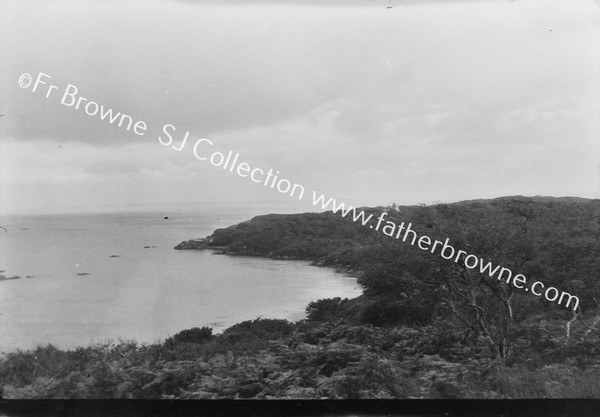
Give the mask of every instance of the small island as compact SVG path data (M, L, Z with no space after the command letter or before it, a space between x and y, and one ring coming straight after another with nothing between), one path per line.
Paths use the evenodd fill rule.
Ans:
M0 274L0 281L12 280L16 280L21 279L21 277L16 275L10 277L2 274ZM30 277L29 275L28 278Z

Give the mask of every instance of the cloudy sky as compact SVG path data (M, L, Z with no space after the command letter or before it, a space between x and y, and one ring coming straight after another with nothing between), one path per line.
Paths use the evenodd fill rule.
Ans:
M299 201L196 159L190 147L178 152L158 142L164 124L176 126L175 142L188 130L192 139L209 138L217 151L236 151L249 166L277 170L290 181L358 206L443 202L521 194L600 198L600 5L592 0L434 1L382 0L302 2L180 1L0 1L0 115L0 204L0 214L136 210L205 204L260 203L274 211L311 210L310 196ZM60 99L68 83L77 87L79 96L146 122L148 129L142 136L60 103ZM46 99L46 86L20 88L19 77L26 72L35 77L41 71L57 89Z

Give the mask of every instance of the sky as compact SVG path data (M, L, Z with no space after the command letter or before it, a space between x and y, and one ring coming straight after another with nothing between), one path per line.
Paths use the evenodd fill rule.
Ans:
M523 0L419 1L415 0L295 1L22 1L0 0L0 131L0 215L145 210L206 205L262 204L271 212L316 211L312 204L312 191L353 205L426 204L513 195L600 197L600 4L593 0ZM210 139L199 147L205 153L234 151L250 167L280 172L279 177L306 188L301 200L195 158L192 146L200 138ZM60 102L69 84L77 88L79 96L145 123L148 128L140 135L85 111ZM176 128L171 146L161 144L166 123ZM22 74L31 74L33 82L27 86L19 84ZM186 133L190 139L181 151L174 150ZM45 75L34 93L32 84L41 72Z

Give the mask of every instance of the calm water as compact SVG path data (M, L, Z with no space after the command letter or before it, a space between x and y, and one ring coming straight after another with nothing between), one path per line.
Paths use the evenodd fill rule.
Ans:
M163 339L185 328L207 326L219 331L237 322L260 317L296 320L304 317L304 309L309 301L329 297L354 297L361 293L355 280L330 270L311 266L307 262L283 261L216 255L209 251L177 251L172 249L180 241L208 235L216 228L226 226L252 217L240 211L233 215L187 214L168 213L169 219L164 221L162 213L4 217L0 224L8 229L8 233L0 230L0 273L6 276L20 275L20 280L0 281L0 352L49 343L66 347L119 338L150 342Z

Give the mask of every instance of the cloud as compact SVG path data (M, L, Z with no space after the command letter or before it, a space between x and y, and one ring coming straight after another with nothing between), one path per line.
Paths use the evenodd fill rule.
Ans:
M165 123L176 125L178 136L189 130L193 138L208 137L215 142L215 150L235 150L255 166L277 169L296 182L359 205L463 199L506 194L573 194L597 197L598 133L598 31L594 3L557 1L422 2L388 9L379 2L354 2L353 6L256 2L251 5L234 3L157 1L142 9L137 2L83 3L5 2L0 54L8 58L3 66L0 128L2 192L14 210L42 208L51 200L58 211L70 205L81 209L192 200L275 199L280 197L196 160L188 150L179 153L160 145L156 139ZM80 95L148 123L148 132L141 137L59 102L67 84L77 85ZM49 98L17 86L19 74L45 72L59 89Z

